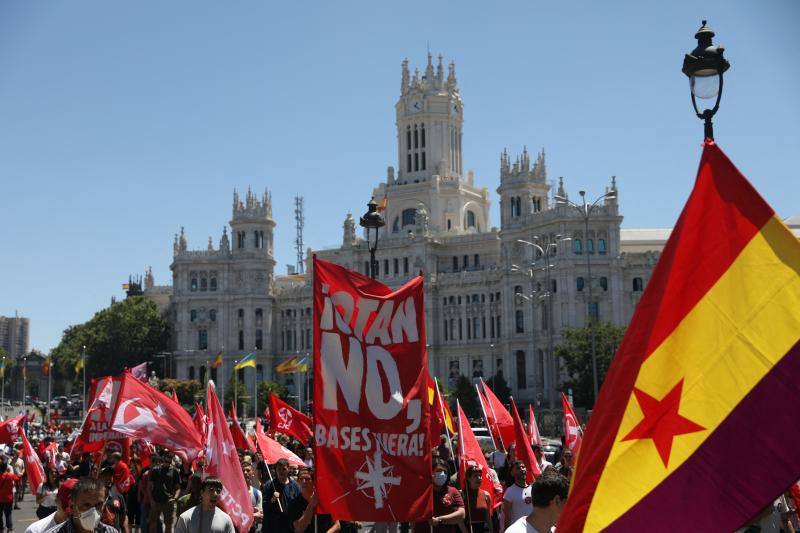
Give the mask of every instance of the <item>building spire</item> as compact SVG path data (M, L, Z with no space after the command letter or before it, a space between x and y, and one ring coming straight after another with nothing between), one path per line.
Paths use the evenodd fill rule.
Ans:
M408 67L408 59L404 58L402 62L401 88L401 95L408 93L409 87L410 77Z
M449 91L453 92L457 90L457 81L455 71L455 62L451 62L448 67L448 76L446 84Z
M443 57L441 53L438 55L437 74L436 72L437 86L442 87L444 79L443 76L443 62L442 64Z

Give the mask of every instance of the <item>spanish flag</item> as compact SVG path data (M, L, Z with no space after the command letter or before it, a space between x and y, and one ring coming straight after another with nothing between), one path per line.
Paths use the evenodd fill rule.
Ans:
M235 365L234 370L239 370L248 367L256 368L256 359L255 352L251 352L251 353L247 355L240 361Z
M45 357L41 366L42 375L47 378L49 375L52 364L51 363L51 355L50 357L49 355Z
M210 365L212 369L216 369L220 367L223 363L222 353L221 351L216 354L215 358Z
M380 214L386 210L388 203L388 196L385 194L383 198L377 208L377 210Z
M298 364L298 360L297 356L291 356L290 358L276 366L276 372L280 374L292 373L297 371Z
M695 186L654 271L606 377L582 443L570 494L557 528L558 532L593 531L733 531L743 526L800 477L800 424L797 420L800 387L800 243L712 140L705 143Z

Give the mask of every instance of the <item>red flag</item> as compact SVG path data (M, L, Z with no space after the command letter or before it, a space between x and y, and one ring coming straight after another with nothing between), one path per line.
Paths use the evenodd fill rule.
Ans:
M108 429L111 410L116 400L121 378L108 376L93 379L90 386L89 405L84 421L78 431L78 436L73 443L71 453L85 452L89 453L102 451L106 446L122 453L124 461L129 461L129 453L130 441L129 437Z
M562 405L564 416L563 422L566 447L573 452L573 456L577 457L582 438L582 433L579 420L572 407L568 399L562 391Z
M25 415L23 414L6 420L0 423L0 444L11 444L15 443L18 437L22 433L22 429L24 422Z
M265 463L270 464L276 463L279 459L283 458L288 460L290 465L305 466L305 463L295 454L286 448L277 441L265 435L260 421L258 418L256 422L255 434L259 450L264 459Z
M163 446L188 460L194 459L203 447L202 438L196 429L192 418L183 408L161 392L141 382L128 373L121 376L121 384L113 414L111 429L133 438L147 439L154 444Z
M492 425L491 431L495 432L496 436L500 442L502 449L508 450L511 444L515 442L516 436L514 428L514 422L511 415L481 377L482 391L486 405L486 413L489 418Z
M195 401L195 413L193 417L193 420L196 428L201 435L205 436L207 431L207 426L205 413L203 411L202 405Z
M269 396L269 405L270 413L275 413L276 417L270 419L270 433L278 432L295 437L305 445L309 443L313 437L313 433L310 428L311 420L308 416L293 408L270 391Z
M24 431L20 431L23 445L23 449L22 453L29 486L33 494L38 494L41 486L45 480L45 475L43 467L37 454L25 435Z
M527 434L526 433L520 416L512 397L511 399L512 415L514 421L515 437L516 444L515 449L515 456L517 460L521 460L525 465L527 470L526 479L527 483L532 483L541 473L539 466Z
M171 392L171 398L176 404L181 405L181 404L175 389L173 388Z
M231 419L230 430L234 444L235 444L236 448L251 451L255 451L255 447L250 439L248 439L239 423L235 408L233 402L231 402Z
M36 412L33 412L30 417L29 419L29 423L33 423L35 420L36 416Z
M135 482L135 479L130 470L128 464L124 461L120 460L114 465L113 478L113 482L120 494L126 494Z
M334 519L366 521L416 521L430 519L432 512L431 447L428 441L430 408L427 396L427 359L426 355L423 280L418 276L396 291L370 278L331 263L315 259L313 288L314 302L314 430L317 472L316 489L319 500L318 513L331 513Z
M529 414L528 431L530 439L529 440L531 444L541 444L541 436L539 430L538 425L535 418L533 409L532 405L529 405Z
M58 452L58 443L55 441L51 441L44 449L43 458L46 459L50 468L55 468L55 459Z
M218 506L229 515L237 530L241 532L248 531L253 523L253 509L247 484L245 480L233 440L225 416L214 389L213 381L208 382L206 404L208 420L208 430L205 444L206 474L218 477L222 482L223 490L217 502Z
M459 476L465 489L466 489L466 468L468 463L473 462L477 464L481 467L482 479L480 488L489 493L492 502L491 509L502 502L503 487L499 485L495 485L489 473L489 467L482 450L469 424L468 420L459 404L457 405L458 413L459 459Z
M430 408L430 446L433 447L437 446L440 441L440 437L445 430L445 422L440 405L440 396L436 384L428 373L428 389L433 391L433 397Z

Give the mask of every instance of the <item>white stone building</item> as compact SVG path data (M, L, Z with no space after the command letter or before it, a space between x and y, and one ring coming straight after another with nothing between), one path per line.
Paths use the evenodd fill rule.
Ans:
M464 172L461 140L464 108L452 62L444 74L441 55L435 68L429 54L424 74L410 74L407 61L402 64L401 93L396 106L398 168L388 167L386 180L371 191L377 202L385 201L386 226L379 231L378 279L396 288L421 271L425 277L427 334L431 372L441 378L490 376L502 371L518 401L557 402L556 386L563 376L551 353L563 327L584 327L589 314L618 325L627 325L669 233L670 229L621 229L620 193L612 176L607 191L616 194L593 209L586 232L583 218L556 195L567 197L564 180L559 178L556 192L547 171L544 149L533 157L525 148L513 161L505 149L501 152L497 189L501 215L498 228L490 220L491 189L478 185L471 171ZM284 379L274 375L274 366L292 354L311 355L311 275L274 275L272 200L267 192L259 199L249 191L242 202L235 192L229 239L226 226L218 245L199 251L188 251L184 230L175 238L172 287L168 311L174 332L174 349L177 377L204 379L207 364L219 350L224 353L223 379L228 380L234 361L254 349L257 353L259 379ZM319 257L368 274L369 252L351 213L345 216L341 247L314 251ZM145 294L163 303L169 288L155 286L150 273L145 279ZM558 249L548 262L534 256L534 248L519 239ZM586 258L592 262L591 300ZM547 311L552 300L552 317Z

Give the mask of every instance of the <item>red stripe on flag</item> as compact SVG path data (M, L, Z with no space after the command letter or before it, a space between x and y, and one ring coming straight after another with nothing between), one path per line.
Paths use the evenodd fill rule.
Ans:
M773 215L773 211L715 143L710 140L705 144L694 188L665 247L608 372L586 432L581 459L578 463L569 500L559 523L559 530L574 531L582 530L593 496L614 441L641 364L674 330L682 320L726 271L750 240ZM592 433L591 427L603 428Z

